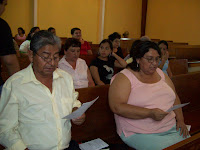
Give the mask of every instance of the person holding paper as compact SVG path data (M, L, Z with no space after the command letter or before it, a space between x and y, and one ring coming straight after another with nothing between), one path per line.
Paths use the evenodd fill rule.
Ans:
M189 136L189 133L185 124L181 108L175 110L168 113L169 112L165 112L174 105L180 104L180 101L175 91L174 85L168 76L162 72L162 70L158 68L158 64L160 60L161 51L160 50L156 43L149 41L142 41L133 49L131 49L130 54L133 58L133 61L122 71L112 78L111 83L112 81L109 91L109 102L111 109L115 115L115 119L117 128L117 132L123 141L128 145L136 149L160 150L165 148L178 142L183 140Z
M27 52L31 63L28 67L18 72L8 79L4 85L0 102L0 143L9 150L22 150L26 149L35 150L75 150L79 149L78 144L73 148L71 142L71 124L70 120L62 119L66 115L70 114L81 106L81 102L77 100L78 93L74 89L72 77L69 74L62 70L57 68L59 60L59 52L61 47L61 43L59 38L51 33L43 30L34 34L30 44L30 50ZM73 123L79 125L83 123L85 119L85 113L83 115L72 120Z

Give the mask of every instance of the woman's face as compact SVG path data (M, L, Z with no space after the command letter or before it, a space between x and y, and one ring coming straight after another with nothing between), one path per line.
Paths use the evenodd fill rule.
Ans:
M82 30L75 30L72 36L74 38L80 40L82 38L81 31Z
M67 61L73 61L73 62L77 61L78 57L79 59L80 53L80 47L71 47L73 46L69 47L67 51L64 51L66 58Z
M120 45L120 39L116 38L117 39L113 40L112 45L113 43L113 48L118 48Z
M110 47L109 43L105 42L107 43L102 43L99 48L99 53L101 57L105 58L109 56L109 55L112 51Z
M162 55L164 55L168 49L167 50L167 46L165 44L161 43L159 46L159 47L161 51Z
M140 67L140 71L141 71L146 74L148 75L149 74L153 74L156 70L158 66L158 64L160 60L160 56L156 50L151 48L150 48L148 52L146 53L145 54L142 58L138 59L137 58L137 63L138 63Z
M20 29L18 29L18 34L22 34L22 30Z
M31 37L37 32L41 31L40 30L38 27L32 34L31 32Z

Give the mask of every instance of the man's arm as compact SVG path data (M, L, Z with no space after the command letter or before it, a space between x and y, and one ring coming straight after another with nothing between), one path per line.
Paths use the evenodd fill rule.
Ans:
M18 60L15 54L11 54L9 55L1 56L1 58L6 67L7 67L9 76L10 76L19 71L20 69L19 65Z
M6 147L10 150L23 150L27 148L22 140L18 130L18 117L19 105L18 101L13 93L10 85L7 85L10 83L6 83L3 88L3 89L0 102L0 144Z

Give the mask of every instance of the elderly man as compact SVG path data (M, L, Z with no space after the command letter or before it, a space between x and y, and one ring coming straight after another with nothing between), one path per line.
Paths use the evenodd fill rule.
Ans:
M61 46L59 38L51 33L46 31L39 31L33 37L30 46L29 57L31 64L25 69L20 71L7 80L3 88L2 95L0 102L0 144L6 147L10 150L22 150L26 149L35 150L50 150L77 149L70 146L73 144L69 144L71 139L71 120L61 119L82 105L77 99L78 93L74 90L72 77L64 71L57 68L59 60L59 51ZM85 119L85 114L73 121L73 123L78 125L83 123Z

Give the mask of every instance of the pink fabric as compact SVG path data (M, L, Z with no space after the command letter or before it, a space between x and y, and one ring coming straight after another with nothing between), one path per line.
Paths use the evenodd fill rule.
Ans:
M87 55L89 53L86 51L91 50L91 47L87 41L84 41L83 45L82 43L81 45L80 54L83 55Z
M19 37L19 33L16 38L18 39L16 40L26 40L26 35L25 34L21 37L20 35Z
M88 82L87 73L88 67L85 61L85 60L78 58L76 63L76 67L75 69L66 61L65 56L65 54L62 59L59 62L58 67L63 70L67 72L71 75L73 79L74 87L76 89L88 87Z
M128 103L128 104L137 106L151 109L154 108L158 108L164 110L162 111L166 111L173 106L176 97L174 91L169 87L165 81L165 77L163 72L159 68L156 70L161 77L161 80L156 83L151 84L143 83L136 78L132 72L127 69L122 70L121 73L122 73L128 78L131 83L131 92L129 96ZM163 120L159 121L156 121L150 118L141 119L135 120L122 117L115 114L115 119L117 128L117 132L120 136L122 132L123 132L126 137L127 137L135 133L141 133L146 134L155 133L159 133L167 131L174 126L176 122L175 118L175 114L172 110Z

